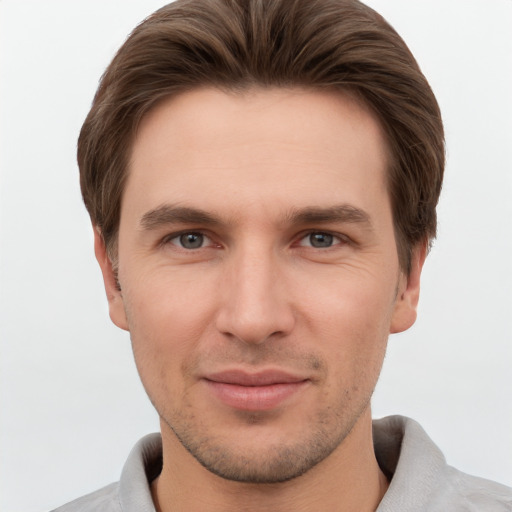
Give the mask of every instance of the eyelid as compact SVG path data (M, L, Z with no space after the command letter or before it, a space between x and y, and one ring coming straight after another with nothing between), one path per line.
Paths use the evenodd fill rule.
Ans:
M330 247L322 248L324 251L328 249L337 247L338 245L353 244L354 242L348 235L326 229L309 229L298 234L296 238L296 242L292 245L297 245L301 247L309 247L315 249L320 249L310 246L312 245L303 245L300 243L310 235L315 233L328 234L339 240ZM168 244L173 240L176 239L185 234L197 234L201 235L210 242L209 243L195 250L198 250L214 246L221 247L221 244L215 241L214 237L206 230L189 228L170 233L169 233L163 237L157 245L164 246ZM177 244L171 244L180 249L188 251L193 251L193 249L186 249Z
M189 252L206 248L214 246L221 246L213 240L213 237L204 230L200 229L184 229L179 231L167 234L163 237L159 243L160 246L164 246L170 244L181 250L184 250ZM205 240L210 242L196 249L187 249L181 246L177 243L172 243L172 241L186 234L194 234L203 236Z
M352 242L351 238L346 235L341 233L323 229L310 229L300 234L297 239L297 244L301 247L306 247L316 249L326 250L334 248L340 245L351 244ZM317 248L310 245L303 245L301 242L305 240L309 236L313 234L324 234L329 235L338 240L339 242L335 243L331 246L323 248Z

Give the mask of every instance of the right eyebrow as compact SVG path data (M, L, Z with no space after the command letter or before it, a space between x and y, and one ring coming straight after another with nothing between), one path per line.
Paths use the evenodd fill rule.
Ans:
M309 207L293 210L288 214L288 219L291 224L312 224L345 223L359 224L371 230L373 229L370 215L362 209L349 204L342 204L323 207Z
M197 224L209 226L217 226L221 223L219 219L204 210L193 208L164 204L154 209L150 210L143 215L140 220L140 225L143 230L148 231L153 230L165 225L180 223L191 224Z

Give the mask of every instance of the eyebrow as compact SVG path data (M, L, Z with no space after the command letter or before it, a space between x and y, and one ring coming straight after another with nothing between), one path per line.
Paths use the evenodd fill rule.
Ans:
M351 223L366 225L367 229L372 229L372 223L369 214L357 207L347 204L342 204L326 207L309 207L293 209L285 216L284 223L289 225L306 224ZM142 229L148 231L153 230L165 225L181 223L215 227L225 223L218 217L204 210L196 208L164 204L146 212L141 218L140 224Z
M363 210L354 206L347 204L342 204L324 208L320 207L309 207L293 210L287 215L287 221L291 224L299 224L346 223L364 224L370 229L372 229L372 222L369 214Z
M165 225L178 223L191 224L198 224L210 226L215 226L221 224L220 219L202 209L169 205L165 204L160 206L145 213L142 217L140 223L141 227L145 230L153 230Z

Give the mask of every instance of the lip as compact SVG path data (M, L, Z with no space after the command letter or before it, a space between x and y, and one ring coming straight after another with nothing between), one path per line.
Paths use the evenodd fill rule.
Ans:
M309 379L278 370L269 370L253 373L237 370L231 370L210 374L204 377L204 381L213 395L226 405L236 409L250 411L266 411L274 409L290 399L299 392L309 383Z
M237 369L233 369L220 372L209 374L204 377L208 380L214 382L237 385L244 386L266 386L274 384L285 384L301 382L307 379L302 376L295 375L281 370L272 369L260 371L252 373Z

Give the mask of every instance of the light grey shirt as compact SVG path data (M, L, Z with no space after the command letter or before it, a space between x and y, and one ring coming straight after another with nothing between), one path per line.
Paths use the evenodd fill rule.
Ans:
M494 482L465 474L447 465L443 455L416 421L400 416L392 416L373 421L375 451L380 467L391 481L389 487L376 512L512 512L512 489ZM123 468L120 481L58 508L55 512L156 512L151 497L150 482L160 473L162 461L162 450L160 434L150 434L139 441L132 450Z

